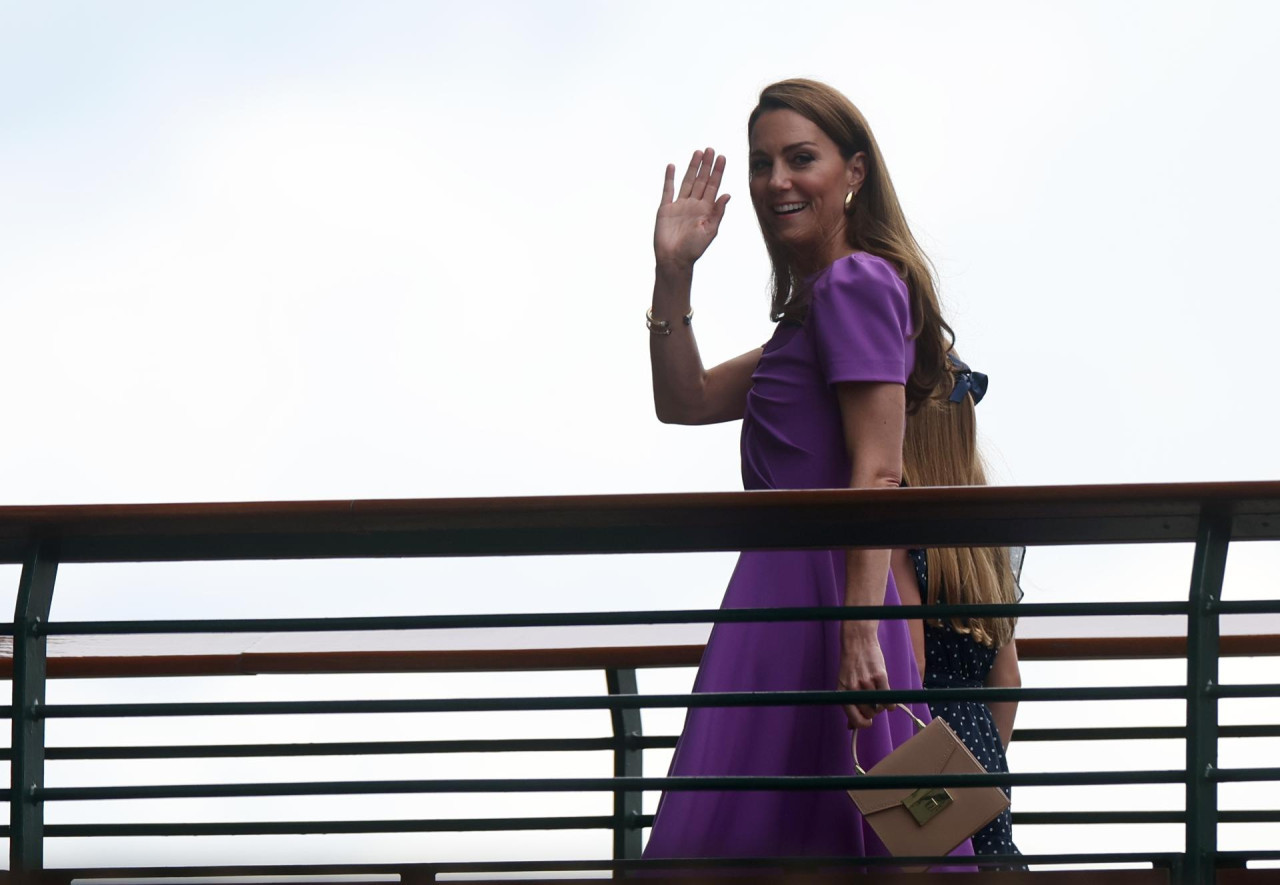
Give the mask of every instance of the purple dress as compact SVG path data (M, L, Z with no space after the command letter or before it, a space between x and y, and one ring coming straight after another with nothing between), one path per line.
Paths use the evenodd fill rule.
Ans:
M834 384L847 381L904 383L915 360L906 285L884 259L860 252L837 261L813 282L810 314L803 326L780 324L762 352L748 397L741 438L743 480L746 489L846 488L851 472ZM888 853L843 789L824 791L669 791L661 797L645 858L884 855ZM670 775L854 775L849 729L843 709L836 705L691 708L670 767ZM717 624L710 635L693 691L834 690L840 657L839 623L825 622ZM722 607L833 606L844 604L845 553L840 550L742 552L727 589ZM906 621L882 620L879 637L892 689L921 687ZM902 712L881 713L858 737L859 762L868 769L913 734L913 724ZM900 604L893 576L889 573L884 605ZM915 703L911 708L927 723L928 705ZM972 854L968 841L955 853Z

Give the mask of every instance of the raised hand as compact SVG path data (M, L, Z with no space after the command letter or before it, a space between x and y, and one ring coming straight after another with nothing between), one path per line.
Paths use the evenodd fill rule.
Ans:
M673 163L666 168L662 200L657 214L654 237L655 256L658 264L690 267L704 252L716 235L729 198L728 193L717 197L725 166L724 156L717 157L713 149L709 148L703 151L695 151L677 193L674 182L675 168Z

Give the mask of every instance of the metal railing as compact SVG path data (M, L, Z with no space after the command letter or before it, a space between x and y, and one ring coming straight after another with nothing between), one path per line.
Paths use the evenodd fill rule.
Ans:
M1029 863L1146 862L1167 870L1177 883L1211 882L1219 869L1280 858L1278 851L1223 852L1216 841L1220 822L1280 822L1280 812L1220 812L1218 783L1280 780L1280 768L1221 768L1217 752L1221 737L1280 736L1274 725L1219 727L1219 699L1280 697L1280 685L1220 685L1221 615L1280 613L1280 600L1226 602L1220 596L1230 540L1280 540L1280 483L1193 485L819 491L545 498L0 508L0 561L23 563L14 622L0 632L13 635L11 788L10 865L14 877L58 881L107 870L45 870L44 842L56 837L468 831L595 828L613 831L613 858L522 863L485 861L381 865L298 865L287 869L306 873L395 871L406 881L448 872L696 869L698 861L641 862L642 794L653 790L846 789L856 779L835 777L645 777L640 767L644 749L673 747L674 737L641 734L640 709L764 703L794 705L960 699L1038 701L1176 699L1186 702L1186 727L1020 730L1019 740L1185 738L1186 766L1172 769L882 778L882 786L1184 784L1184 811L1016 813L1016 822L1183 823L1183 852L1067 853L1024 857ZM697 649L565 650L508 655L474 669L520 669L526 665L600 668L606 672L607 694L586 696L383 700L69 704L46 703L50 637L567 626L922 616L923 607L620 612L316 619L48 622L59 563L412 556L472 556L900 546L1168 543L1196 543L1186 602L1033 604L928 608L931 617L967 611L1032 617L1182 615L1187 618L1185 685L1166 686L993 688L871 692L804 691L639 695L635 668L694 663ZM593 710L609 711L613 737L589 738L116 747L47 747L44 725L48 720L282 714ZM48 787L43 779L46 760L196 758L407 753L514 752L534 750L612 750L613 777L468 779ZM612 815L493 819L175 823L45 824L45 806L58 802L157 798L592 791L614 795ZM164 672L123 659L70 662L57 675ZM809 868L855 863L871 869L911 862L907 859L807 858L769 862ZM348 670L378 672L416 665L401 659L346 664ZM1234 653L1276 652L1274 644L1234 641ZM170 873L158 869L110 871L127 877ZM240 866L241 875L268 870L262 866ZM214 872L191 866L186 875Z

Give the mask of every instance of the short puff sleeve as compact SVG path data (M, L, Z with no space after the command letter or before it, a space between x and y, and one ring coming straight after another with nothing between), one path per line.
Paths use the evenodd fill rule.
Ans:
M907 287L887 261L864 252L838 260L814 282L808 319L820 367L828 384L853 381L905 383L913 367L907 363L912 360L914 348L909 346L911 331L910 303Z

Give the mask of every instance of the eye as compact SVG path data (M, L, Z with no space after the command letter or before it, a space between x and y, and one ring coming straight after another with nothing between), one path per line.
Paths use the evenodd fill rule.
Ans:
M758 157L751 160L749 164L749 173L754 174L767 168L770 166L770 161L765 158Z
M813 155L807 152L799 152L792 157L792 165L797 166L805 166L815 161Z

